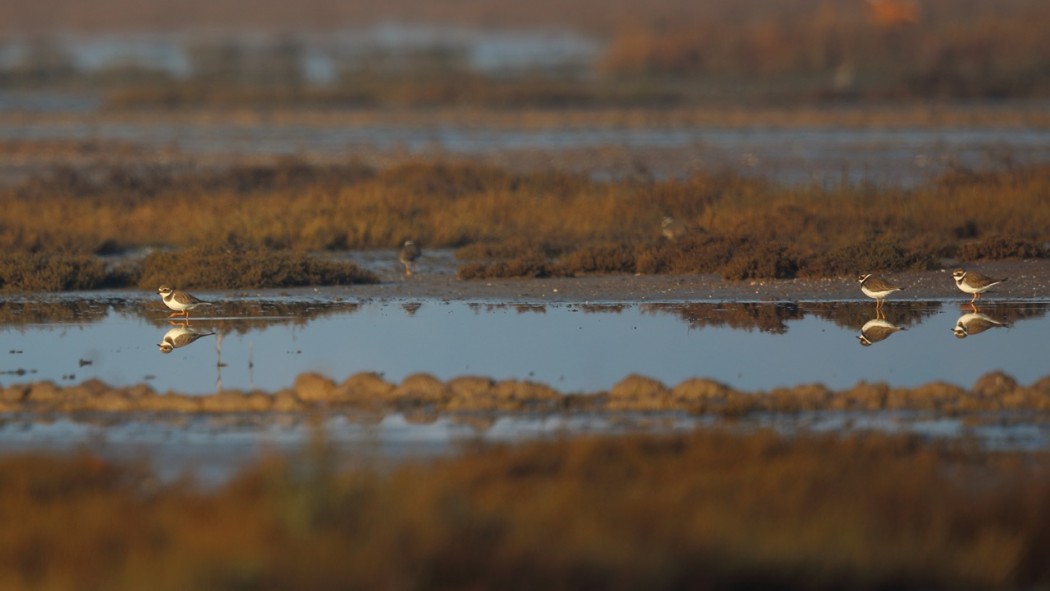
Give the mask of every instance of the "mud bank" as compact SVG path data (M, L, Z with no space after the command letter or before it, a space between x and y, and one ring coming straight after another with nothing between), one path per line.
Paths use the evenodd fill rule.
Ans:
M468 300L472 299L555 303L578 302L639 302L728 301L744 302L869 300L861 293L854 276L821 278L774 279L739 281L726 280L715 274L664 274L658 275L630 274L582 275L577 277L467 280L456 280L453 272L428 260L421 272L407 281L387 272L379 283L353 286L347 290L362 299L415 298L439 298L449 300ZM988 299L1045 299L1050 292L1050 259L987 261L977 264L963 264L957 261L945 261L942 269L893 273L886 276L906 289L894 295L893 300L957 300L961 303L969 302L969 296L958 290L951 276L952 269L960 266L993 276L1010 278L995 289ZM396 255L392 252L387 258L393 262ZM858 273L880 269L858 269ZM388 268L397 270L392 262Z
M295 413L347 410L390 411L429 415L464 412L631 412L670 411L733 417L759 413L795 413L813 411L860 411L869 412L915 410L952 414L1021 411L1050 412L1050 375L1026 386L1000 371L981 376L969 389L938 381L913 388L890 387L885 383L860 383L849 389L835 391L816 383L756 392L739 391L712 379L692 378L671 387L653 379L637 375L628 376L607 391L591 393L563 393L541 383L515 380L496 381L486 377L464 376L445 381L424 373L410 375L396 385L371 372L356 373L340 384L316 372L300 374L293 387L273 392L231 390L203 396L191 396L173 392L158 393L146 385L115 389L96 379L65 388L48 381L15 385L0 390L0 413L66 413L89 412L133 413Z

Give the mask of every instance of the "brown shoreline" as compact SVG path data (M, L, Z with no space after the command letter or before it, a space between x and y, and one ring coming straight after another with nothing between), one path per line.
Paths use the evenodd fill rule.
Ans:
M430 298L458 301L475 299L556 303L721 301L742 302L811 301L869 301L861 292L854 277L806 278L777 280L727 281L715 274L597 275L535 279L493 279L459 280L447 274L428 274L423 272L408 280L385 278L381 283L357 285L337 290L363 299ZM887 278L906 288L887 301L902 300L958 301L959 305L968 304L970 296L959 291L952 280L951 271L957 267L969 268L994 277L1007 277L1008 281L986 294L983 301L991 302L1003 299L1021 299L1050 300L1050 258L983 262L971 265L949 263L935 271L910 271L888 274ZM878 270L858 269L859 273Z
M560 392L545 384L513 380L497 381L485 376L461 376L444 383L430 374L412 374L396 385L372 373L359 373L339 384L320 374L301 374L292 387L271 392L230 390L208 395L155 392L147 383L117 388L94 379L64 388L49 381L8 385L0 390L0 413L140 412L145 413L289 413L352 409L419 413L476 412L565 412L674 411L721 416L738 416L753 413L794 413L813 410L860 411L926 410L948 413L1050 410L1050 375L1026 387L998 371L983 376L969 389L938 381L913 388L895 388L883 383L863 383L836 392L820 384L789 384L768 392L748 392L699 376L673 386L642 376L630 375L604 393ZM544 279L458 280L446 274L420 274L409 280L395 279L369 285L265 291L290 296L308 289L312 295L377 300L499 301L503 303L698 302L867 301L852 278L730 282L713 275L613 275ZM983 273L1010 278L985 298L985 302L1029 300L1045 303L1050 293L1050 259L990 262L979 267ZM969 298L954 287L949 266L941 270L893 274L891 279L907 287L903 295L887 302L936 300L957 302L960 308L970 309Z

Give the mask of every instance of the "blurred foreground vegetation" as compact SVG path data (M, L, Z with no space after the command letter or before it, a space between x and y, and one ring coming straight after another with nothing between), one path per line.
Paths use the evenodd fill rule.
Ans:
M215 490L202 490L189 480L159 484L144 466L111 463L86 452L63 457L24 453L0 458L0 584L6 589L341 589L538 588L669 589L676 588L881 589L1040 588L1050 584L1050 463L1045 452L981 452L962 442L933 442L912 437L879 435L782 437L765 431L749 435L702 431L670 436L587 437L468 450L457 457L385 468L351 467L322 442L299 455L275 457L246 469Z
M6 214L0 228L0 288L11 290L68 290L110 285L137 285L153 289L159 277L177 277L183 287L234 288L372 282L376 277L347 263L327 261L322 253L352 249L394 248L410 238L429 248L457 248L460 278L570 276L583 273L719 273L729 279L851 276L861 269L891 271L940 267L942 260L973 261L1047 256L1050 243L1050 165L979 173L959 169L915 189L850 183L839 186L782 186L733 174L699 174L687 179L600 181L565 172L518 173L491 167L434 162L401 165L379 170L357 164L319 165L285 159L268 164L243 164L220 170L176 169L159 165L99 166L86 171L64 166L0 191L0 206ZM104 264L93 256L143 248L159 249L135 264ZM661 224L667 216L676 220L677 231L668 239Z

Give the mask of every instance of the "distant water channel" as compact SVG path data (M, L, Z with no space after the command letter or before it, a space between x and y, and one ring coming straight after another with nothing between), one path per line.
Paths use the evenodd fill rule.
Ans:
M138 145L149 151L171 149L203 157L240 156L288 156L334 158L372 157L378 155L489 157L502 154L509 161L522 160L514 155L545 154L544 162L557 164L561 154L574 153L578 156L568 159L599 180L637 172L633 166L588 163L577 154L615 148L634 159L656 178L681 178L703 171L735 170L781 182L826 184L868 182L884 185L914 186L955 168L982 170L1050 163L1050 129L949 128L897 128L889 129L691 126L667 128L574 127L565 129L495 128L449 125L360 124L342 127L276 122L156 122L82 121L74 117L54 120L0 119L0 141L115 141Z

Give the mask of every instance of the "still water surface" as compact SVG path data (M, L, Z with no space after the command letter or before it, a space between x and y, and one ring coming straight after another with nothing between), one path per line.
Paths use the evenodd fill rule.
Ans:
M1003 300L974 311L956 301L895 301L887 304L885 319L874 320L873 303L856 301L779 303L712 302L561 304L403 300L361 301L305 296L242 298L205 293L221 303L208 317L194 318L187 327L168 324L165 310L152 298L122 294L65 295L39 299L0 299L0 385L48 379L65 386L95 377L117 386L146 382L157 390L203 394L231 388L272 391L289 386L300 372L317 371L339 380L359 371L377 371L394 383L415 372L428 372L444 380L463 375L540 381L567 393L604 390L634 372L674 385L691 377L710 377L749 391L819 381L833 388L846 388L862 380L910 386L941 380L968 387L983 373L1002 369L1025 384L1048 374L1050 354L1045 347L1050 301ZM0 416L1 453L87 449L109 459L147 461L160 479L169 480L190 472L203 484L218 484L270 451L300 454L317 432L315 419L305 417L241 415L150 417L109 415L45 416L31 413ZM517 441L584 433L668 432L720 424L716 417L668 413L622 413L579 415L514 415L476 414L422 417L349 413L332 414L321 421L327 442L351 465L418 460L453 453L466 441ZM850 432L870 430L915 433L928 437L972 436L989 449L1050 449L1050 423L1034 415L971 423L960 417L899 413L813 413L794 416L752 416L733 423L733 428ZM174 343L193 330L199 337L164 354L159 346L169 335Z
M13 321L0 326L0 384L45 380L68 385L96 377L116 387L148 382L155 390L204 394L226 389L275 391L289 386L301 372L319 372L340 381L357 372L375 371L394 384L413 373L424 372L445 380L464 375L539 381L566 393L606 390L633 372L651 377L672 386L692 377L709 377L750 392L817 381L838 390L863 381L883 381L895 386L913 386L940 380L967 387L985 372L1003 370L1025 384L1047 375L1050 358L1044 339L1050 330L1046 301L1014 301L986 304L978 312L958 302L891 301L885 308L885 320L875 321L875 306L868 301L773 303L706 302L702 303L507 304L434 300L330 301L308 298L252 301L249 308L221 306L188 324L169 324L157 301L121 297L110 300L64 300L50 303L60 320L48 319L47 306L36 306L34 315L22 316L26 302L3 302L2 308ZM175 346L166 353L158 347L168 336ZM862 344L862 329L871 345Z

